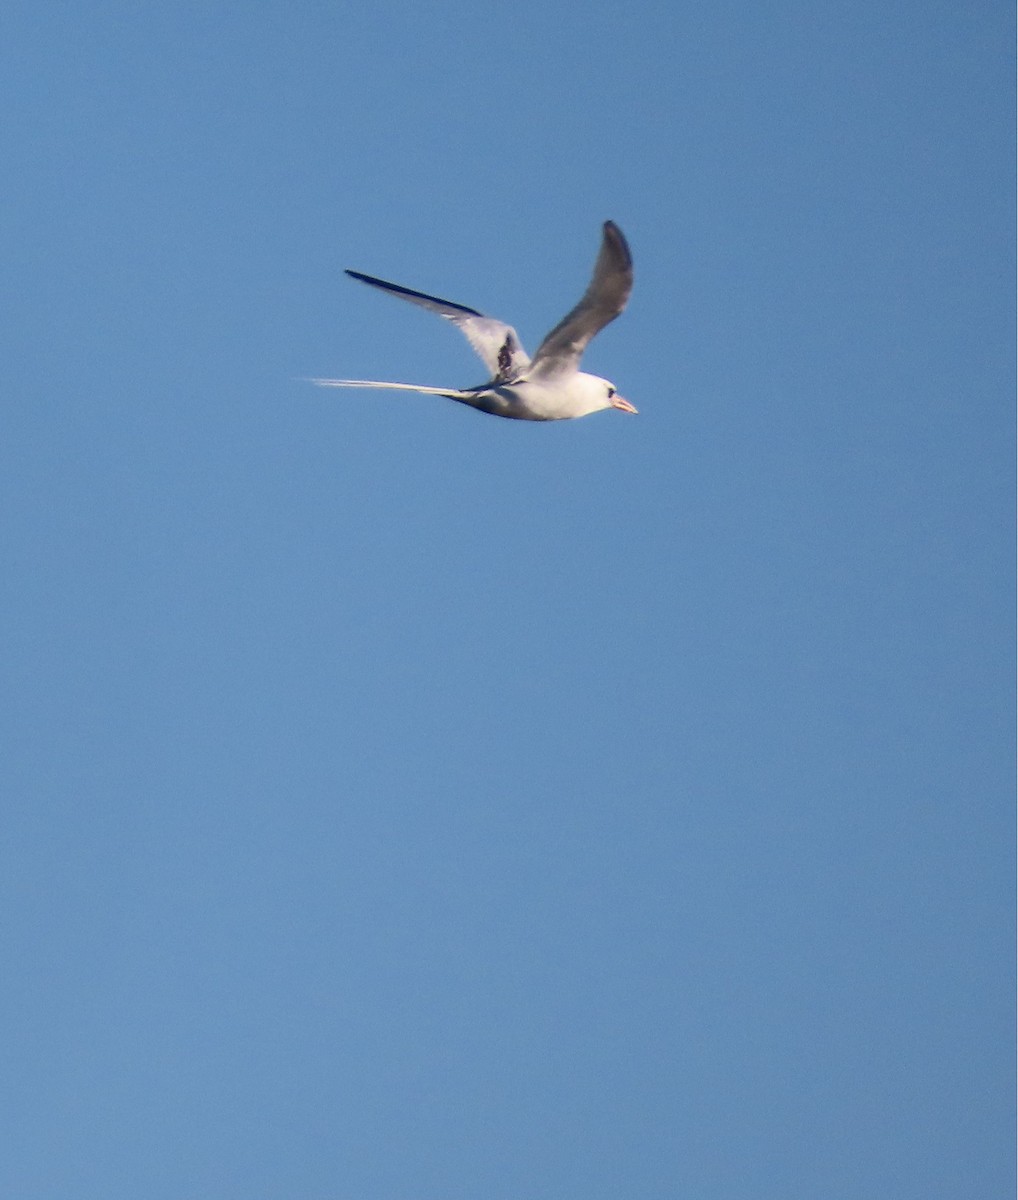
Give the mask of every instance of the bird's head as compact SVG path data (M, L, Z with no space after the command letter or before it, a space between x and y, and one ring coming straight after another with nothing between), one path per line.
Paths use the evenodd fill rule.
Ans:
M616 386L609 381L595 376L586 376L590 381L589 389L592 406L590 412L599 411L610 407L635 415L638 411L634 405L617 393Z

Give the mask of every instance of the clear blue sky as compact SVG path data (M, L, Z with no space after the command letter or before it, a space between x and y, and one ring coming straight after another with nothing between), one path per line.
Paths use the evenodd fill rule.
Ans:
M1012 1195L1013 513L1013 8L1003 3L468 3L13 3L0 39L2 510L1 1195L19 1200L494 1200L985 1198ZM641 408L546 426L500 421L429 396L319 392L298 379L319 374L471 385L484 371L454 329L345 278L348 265L457 300L513 322L529 350L581 293L607 217L626 231L637 263L633 301L584 359Z

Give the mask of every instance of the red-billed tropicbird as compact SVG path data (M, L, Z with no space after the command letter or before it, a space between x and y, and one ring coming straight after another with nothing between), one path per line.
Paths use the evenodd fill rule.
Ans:
M513 327L475 310L348 269L347 275L439 314L458 327L493 374L489 381L475 388L455 389L366 380L312 379L319 386L404 390L443 396L500 417L530 420L575 419L610 407L634 414L638 409L618 394L612 382L578 370L579 359L590 340L624 310L633 285L632 257L622 231L611 221L607 221L591 281L579 303L544 339L532 360L527 356Z

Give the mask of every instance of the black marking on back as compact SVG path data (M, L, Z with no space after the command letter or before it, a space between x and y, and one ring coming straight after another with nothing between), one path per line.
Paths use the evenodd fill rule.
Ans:
M512 364L512 338L510 334L498 351L498 370L496 378L500 380L505 380L509 378Z

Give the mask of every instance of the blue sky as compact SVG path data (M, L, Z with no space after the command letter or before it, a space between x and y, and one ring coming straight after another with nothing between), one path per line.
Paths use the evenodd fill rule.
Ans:
M1013 14L1010 6L892 3L375 5L8 4L2 42L3 251L2 644L2 1195L36 1198L749 1198L1010 1196L1013 1116ZM637 271L632 303L584 358L641 409L542 426L495 420L433 397L316 391L299 378L318 374L472 385L484 371L452 328L345 278L350 266L472 305L514 323L529 350L580 295L609 216L629 236Z

